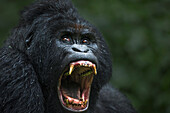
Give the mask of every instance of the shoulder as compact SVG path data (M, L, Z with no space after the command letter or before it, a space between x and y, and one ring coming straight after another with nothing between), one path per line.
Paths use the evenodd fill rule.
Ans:
M116 89L110 86L110 85L106 85L100 90L99 97L99 98L96 105L95 113L137 113L133 107L130 102L126 97L126 96L121 93Z

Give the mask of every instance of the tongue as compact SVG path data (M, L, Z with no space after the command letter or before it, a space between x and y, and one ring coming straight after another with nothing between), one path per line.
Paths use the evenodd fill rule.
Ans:
M68 86L62 85L61 89L62 87L62 91L64 96L68 96L76 99L80 99L80 86L79 88L80 85L76 83L71 83L71 86L70 84L66 85Z

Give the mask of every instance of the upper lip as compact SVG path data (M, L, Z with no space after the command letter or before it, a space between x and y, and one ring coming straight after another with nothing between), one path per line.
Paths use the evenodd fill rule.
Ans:
M62 63L63 64L61 68L62 68L63 71L67 66L69 66L69 64L71 64L72 62L80 61L80 60L86 60L86 61L89 61L96 65L96 69L98 67L98 61L97 58L94 56L93 57L87 57L88 56L80 55L79 57L78 55L69 55L67 56L63 59L63 63ZM78 56L78 57L77 57Z
M85 60L81 60L79 61L70 63L69 74L70 76L72 72L73 71L75 66L78 65L79 65L87 67L91 67L92 68L95 75L97 74L96 65L93 63L89 61Z

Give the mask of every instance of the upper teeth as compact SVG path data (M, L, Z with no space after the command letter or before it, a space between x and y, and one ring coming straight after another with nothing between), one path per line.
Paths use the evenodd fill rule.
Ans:
M74 66L77 65L83 66L86 67L92 67L95 75L97 75L97 72L96 65L92 63L89 61L77 61L79 62L74 62L70 64L69 75L71 75L74 69Z
M70 76L73 71L74 67L74 63L73 62L70 66L69 74Z

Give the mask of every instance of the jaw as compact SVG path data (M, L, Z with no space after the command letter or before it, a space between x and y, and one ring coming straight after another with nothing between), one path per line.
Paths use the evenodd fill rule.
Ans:
M96 65L88 61L80 60L82 61L73 62L65 69L60 77L58 87L58 94L60 102L64 108L70 111L75 112L80 112L84 111L88 109L89 103L90 94L91 86L93 79L94 75L96 75L97 74Z

